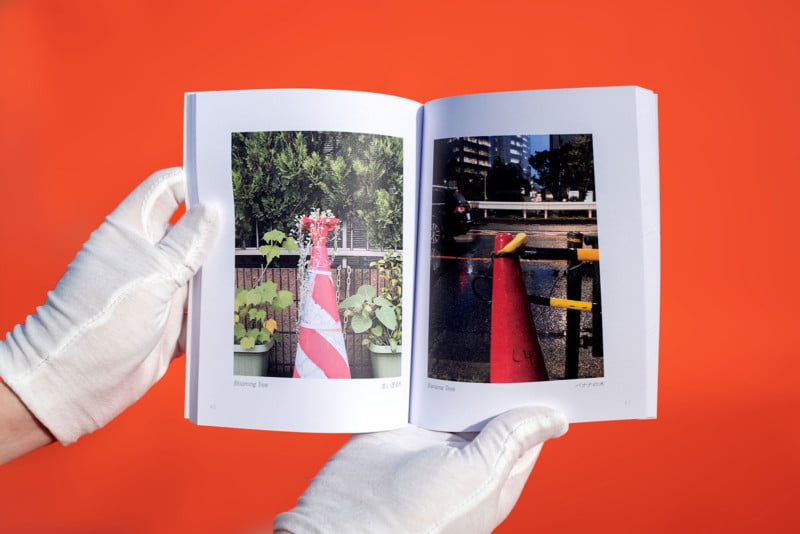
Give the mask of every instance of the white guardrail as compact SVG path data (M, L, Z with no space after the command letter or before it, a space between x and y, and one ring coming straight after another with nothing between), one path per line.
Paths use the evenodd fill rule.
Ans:
M516 202L488 201L469 201L470 205L473 209L479 209L484 210L484 217L487 210L514 210L523 212L523 218L527 218L528 212L544 212L544 219L547 219L548 211L587 211L589 218L593 217L596 210L596 202L532 202L528 201Z

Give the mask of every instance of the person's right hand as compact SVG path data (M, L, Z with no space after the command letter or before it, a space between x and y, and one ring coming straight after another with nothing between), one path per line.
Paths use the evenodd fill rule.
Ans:
M214 210L201 206L192 207L173 227L168 222L185 197L185 177L181 168L157 171L132 192L91 236L79 252L43 306L22 325L17 325L0 345L0 376L39 421L64 445L103 426L140 397L164 374L171 359L181 353L179 341L185 321L184 311L188 281L199 268L214 240L217 217Z
M496 417L478 434L461 435L430 431L411 426L392 431L354 435L328 462L311 482L294 509L276 517L274 524L276 532L288 531L296 534L345 532L384 533L488 533L501 523L512 510L539 455L544 441L564 434L568 427L566 419L560 412L544 407L517 408Z

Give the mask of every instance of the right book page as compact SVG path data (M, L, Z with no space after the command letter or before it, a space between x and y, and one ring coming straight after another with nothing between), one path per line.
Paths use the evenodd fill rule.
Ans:
M424 106L411 402L410 422L422 427L446 431L478 430L493 416L519 405L547 405L563 411L571 422L656 417L659 304L659 225L657 96L638 86L477 94L434 100Z

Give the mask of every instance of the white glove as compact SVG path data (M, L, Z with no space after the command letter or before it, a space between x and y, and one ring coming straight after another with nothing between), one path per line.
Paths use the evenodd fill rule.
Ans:
M296 534L354 532L383 533L489 533L507 517L517 500L538 456L544 441L562 435L568 427L565 417L559 412L544 407L529 407L512 410L495 418L477 435L459 435L429 431L410 426L397 430L379 433L355 435L334 455L311 482L293 510L277 516L274 523L275 530L287 530Z
M172 227L168 221L185 198L185 177L181 168L157 171L133 191L88 239L43 305L21 325L16 326L0 345L0 376L44 426L64 445L101 427L138 399L164 374L171 359L181 353L178 342L185 324L184 310L187 294L187 282L199 268L214 239L217 217L215 210L200 206L191 209Z

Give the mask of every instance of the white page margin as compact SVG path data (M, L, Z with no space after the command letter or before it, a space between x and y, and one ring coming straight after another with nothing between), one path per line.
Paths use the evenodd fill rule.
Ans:
M238 91L194 94L196 133L194 178L198 200L220 210L220 237L195 282L202 291L203 310L193 318L190 338L196 338L190 357L197 378L195 410L189 409L193 421L208 425L312 432L363 432L399 427L407 422L411 342L404 344L402 387L381 389L388 379L321 380L262 377L235 377L232 373L232 324L229 311L233 309L234 239L231 173L231 133L249 131L344 131L396 136L404 138L404 266L404 285L412 289L414 282L414 239L416 234L414 196L416 190L417 148L417 120L420 104L403 98L367 93L294 89L290 90ZM409 289L404 311L407 318L404 339L411 326L413 292ZM255 386L233 386L235 380Z
M658 178L655 94L635 87L532 91L471 95L437 100L426 104L420 195L420 231L418 251L417 303L426 302L429 280L429 228L433 161L428 152L436 138L525 134L568 134L589 133L593 134L598 228L601 251L601 283L603 294L604 374L601 378L506 384L481 384L445 381L427 378L428 306L420 304L416 319L411 421L422 427L448 431L477 430L490 418L517 405L543 404L562 410L571 422L655 417L655 392L657 369L658 273L651 273L658 265Z

